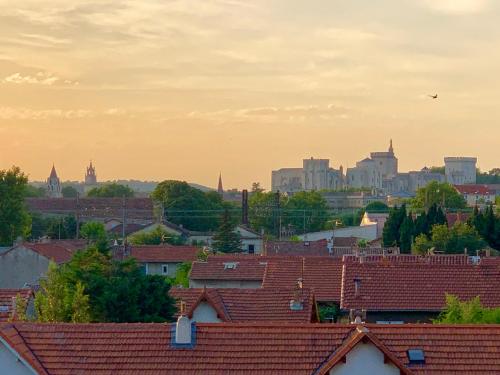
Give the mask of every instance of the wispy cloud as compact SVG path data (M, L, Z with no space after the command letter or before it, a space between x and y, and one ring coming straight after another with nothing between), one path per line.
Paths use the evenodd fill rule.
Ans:
M489 6L492 2L489 0L419 0L423 5L434 11L449 14L460 15L477 13L485 11Z
M23 75L17 72L5 77L2 81L3 83L18 84L34 84L51 86L57 83L68 85L77 85L79 82L65 79L61 79L60 77L56 76L51 73L43 72L39 72L34 75Z
M22 107L0 107L0 119L5 120L40 120L63 119L92 119L101 116L127 116L131 115L130 112L124 109L116 108L112 108L100 110L80 109L37 109Z

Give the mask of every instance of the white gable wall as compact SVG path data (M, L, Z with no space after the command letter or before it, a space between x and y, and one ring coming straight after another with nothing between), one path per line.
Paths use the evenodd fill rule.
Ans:
M384 354L376 346L371 343L365 343L359 342L346 356L346 363L340 362L330 371L329 375L399 375L401 370L389 362L384 364Z
M191 321L201 323L217 323L222 322L217 316L217 312L211 305L204 301L203 300L196 308L193 313Z
M0 339L0 374L17 375L31 375L36 374L33 370L22 363L5 343Z

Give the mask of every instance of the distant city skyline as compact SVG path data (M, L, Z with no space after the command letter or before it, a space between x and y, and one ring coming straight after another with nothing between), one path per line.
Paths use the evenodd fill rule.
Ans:
M179 179L216 187L220 171L226 188L248 188L256 180L269 190L271 170L295 165L305 158L329 158L332 166L350 167L373 151L385 150L391 137L402 172L443 163L443 156L475 156L482 171L499 166L500 126L500 48L500 3L491 0L317 1L313 4L302 0L214 0L206 1L108 0L92 3L70 0L18 0L13 7L10 1L0 0L0 170L17 164L34 180L46 180L53 162L62 180L82 180L89 160L94 160L99 180L128 179L152 180Z

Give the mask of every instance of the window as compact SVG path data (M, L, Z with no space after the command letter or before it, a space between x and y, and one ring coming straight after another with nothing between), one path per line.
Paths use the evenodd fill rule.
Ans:
M409 362L409 364L425 364L425 358L424 351L421 349L408 349L407 354Z
M255 252L255 245L251 244L249 245L248 246L248 251L251 255L252 254Z
M166 264L162 264L161 268L162 272L162 275L168 275L168 265Z

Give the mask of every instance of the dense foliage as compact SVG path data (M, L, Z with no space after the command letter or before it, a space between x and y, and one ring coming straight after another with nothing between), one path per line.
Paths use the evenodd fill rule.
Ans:
M26 192L28 180L27 176L17 167L13 167L9 170L0 170L0 246L10 246L19 237L27 237L29 233L31 225L31 218L28 213L25 206L24 200Z
M479 170L477 170L476 179L476 183L479 184L500 184L500 168L494 168L489 171L490 172L485 172L483 173Z
M383 230L383 245L387 247L394 246L399 246L402 253L409 253L415 238L419 238L419 244L425 238L430 237L433 226L439 224L446 224L446 217L442 209L435 204L432 204L428 211L421 214L414 219L412 214L407 212L406 206L396 207L391 209Z
M45 217L36 213L31 213L31 228L30 239L36 240L42 237L47 237L53 239L71 239L76 237L76 229L77 223L74 216L58 217Z
M457 209L466 207L466 202L462 195L449 183L440 183L436 181L432 181L424 187L417 190L416 196L412 201L412 207L422 209L431 207L433 205L439 205L444 208L452 208Z
M495 249L500 250L500 216L496 216L493 209L493 206L489 205L484 212L480 212L476 207L469 221L469 224L474 227L477 231L488 244L490 246Z
M264 228L265 232L278 236L279 232L279 227L286 227L291 229L296 233L312 232L324 229L326 224L330 218L326 201L319 192L312 191L310 192L298 192L289 197L283 194L258 192L251 195L249 199L249 216L250 224L254 230L259 231Z
M45 197L46 195L47 190L45 188L41 187L36 187L32 185L28 184L26 187L24 194L25 197L34 198L38 198Z
M446 307L434 322L435 323L448 324L500 324L500 307L492 308L487 308L482 305L478 296L469 301L461 301L458 297L448 294L446 297Z
M225 253L242 252L242 244L241 239L239 233L235 231L236 224L231 218L228 210L225 210L222 216L220 225L213 237L212 247L215 251Z
M134 245L159 245L165 243L176 245L181 245L185 243L182 237L171 234L164 230L161 226L157 226L156 228L151 231L147 232L140 232L128 237L128 242Z
M46 281L42 282L41 291L36 294L35 303L38 321L56 321L69 322L73 321L110 322L158 322L171 321L175 311L175 302L168 294L170 286L168 282L164 277L156 275L145 275L133 258L122 261L113 260L109 254L104 254L95 248L90 248L84 251L80 251L75 254L70 262L58 267L52 264Z
M389 212L389 207L385 203L378 201L372 201L374 202L370 202L365 208L365 211L369 213L384 213Z
M114 198L123 197L127 198L134 197L134 191L130 187L123 185L115 183L108 183L98 187L93 188L87 192L87 197L110 198Z
M191 187L188 183L179 181L167 180L157 185L151 196L155 202L163 207L166 219L176 224L182 225L187 229L195 231L212 231L218 228L221 214L225 209L232 209L232 204L223 201L221 196L216 192L204 192L198 189Z

